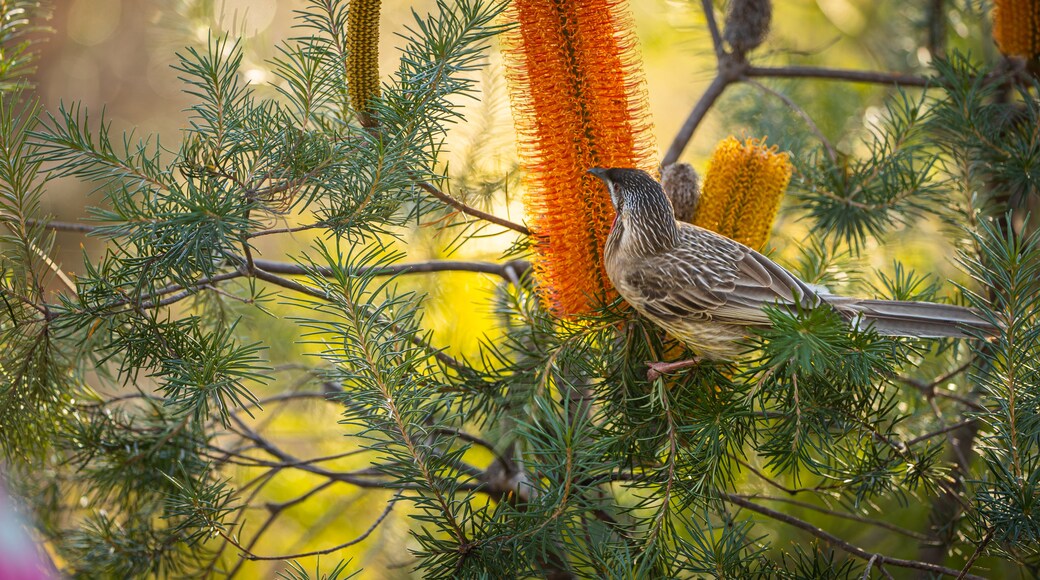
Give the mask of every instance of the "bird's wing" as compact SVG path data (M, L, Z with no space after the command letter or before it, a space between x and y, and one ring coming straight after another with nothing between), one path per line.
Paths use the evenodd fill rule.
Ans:
M650 315L665 319L696 319L747 325L764 324L769 320L762 307L769 305L818 304L820 300L811 288L767 257L739 243L699 227L683 224L680 228L680 239L673 250L645 258L639 268L632 268L624 281L627 292L638 292L643 299L640 304Z

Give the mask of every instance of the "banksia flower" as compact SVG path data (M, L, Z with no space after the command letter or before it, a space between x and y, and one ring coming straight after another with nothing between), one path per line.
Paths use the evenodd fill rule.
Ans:
M357 113L363 126L372 127L377 125L370 106L370 100L380 95L380 83L378 67L378 51L380 4L382 0L351 0L348 8L347 23L347 44L346 73L348 88L348 96L352 106Z
M1007 56L1021 56L1027 58L1033 58L1040 54L1040 0L995 0L993 19L994 17L993 35L1000 51Z
M602 265L602 250L615 215L606 189L585 171L594 166L636 167L651 170L656 165L644 84L632 23L622 0L514 0L506 17L518 24L507 36L504 48L521 162L526 172L525 206L535 243L533 263L542 298L559 315L571 315L588 311L615 296Z
M742 56L758 47L765 39L768 34L771 22L771 0L731 0L726 15L723 36L735 55Z
M694 220L694 224L724 235L759 250L764 246L792 173L792 167L786 154L776 152L776 147L765 147L764 140L748 139L742 144L735 137L729 137L717 146L709 163Z

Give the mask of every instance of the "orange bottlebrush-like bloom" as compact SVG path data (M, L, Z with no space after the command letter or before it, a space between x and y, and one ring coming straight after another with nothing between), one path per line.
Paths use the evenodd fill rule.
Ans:
M1040 54L1040 0L995 0L993 19L994 17L993 36L1001 52L1006 55L1032 58Z
M760 249L764 246L792 173L792 167L785 153L778 153L775 146L766 148L763 140L747 139L743 144L733 137L729 137L718 145L709 163L693 223L729 237L756 249Z
M636 167L651 171L656 165L643 76L632 25L623 0L514 0L506 17L518 23L504 42L511 98L518 136L518 150L527 176L525 204L535 241L534 267L543 299L560 316L590 311L599 302L616 297L603 268L601 253L615 215L607 191L596 179L585 174L590 167Z

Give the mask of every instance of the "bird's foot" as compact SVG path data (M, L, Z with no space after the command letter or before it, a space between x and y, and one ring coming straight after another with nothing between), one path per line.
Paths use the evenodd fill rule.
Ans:
M696 366L703 361L699 356L692 359L670 362L658 362L646 361L648 368L647 375L647 379L652 381L663 375L669 374L676 371Z

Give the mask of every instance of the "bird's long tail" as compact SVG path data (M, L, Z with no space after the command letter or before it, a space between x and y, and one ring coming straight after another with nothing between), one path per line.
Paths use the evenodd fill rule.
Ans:
M883 335L925 338L938 338L945 337L968 338L984 335L995 335L1000 329L982 318L978 312L972 309L958 306L925 302L891 301L851 298L823 295L822 299L847 316L858 326L872 325L875 331Z

